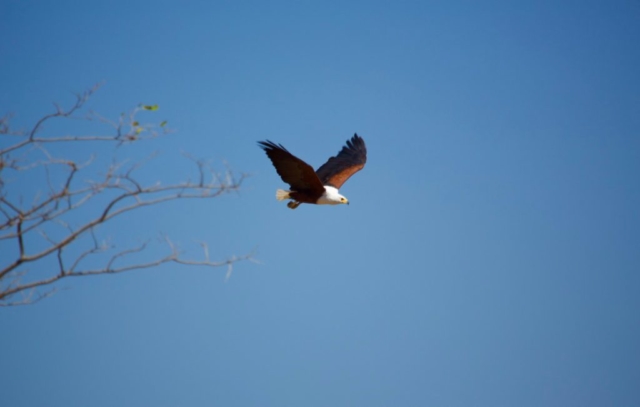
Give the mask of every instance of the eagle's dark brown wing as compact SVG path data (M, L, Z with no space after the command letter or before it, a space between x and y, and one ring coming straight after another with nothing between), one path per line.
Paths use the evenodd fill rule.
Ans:
M324 185L331 185L338 189L354 174L360 170L365 166L367 153L366 146L362 138L355 134L346 144L338 154L337 156L331 158L316 171L318 177Z
M319 196L324 192L324 187L322 183L311 166L302 160L296 157L289 152L282 146L268 140L258 142L259 146L265 151L283 181L290 185L292 191L303 192Z

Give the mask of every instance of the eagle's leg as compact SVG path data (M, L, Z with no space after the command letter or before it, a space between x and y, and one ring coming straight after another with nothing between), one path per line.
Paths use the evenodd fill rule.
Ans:
M295 201L291 201L287 203L287 206L292 209L296 209L301 203L302 202Z

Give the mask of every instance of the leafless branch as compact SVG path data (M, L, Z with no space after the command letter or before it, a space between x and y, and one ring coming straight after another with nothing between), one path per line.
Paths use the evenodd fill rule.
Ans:
M103 274L112 274L155 267L168 263L192 266L227 267L227 280L230 275L233 264L241 260L253 259L251 255L231 257L221 261L210 261L208 244L202 243L203 260L186 258L169 239L165 239L169 249L167 254L155 259L142 261L139 256L147 247L147 242L133 248L118 248L114 245L100 244L97 236L99 227L127 213L173 200L215 198L232 191L238 191L245 178L245 174L237 174L230 170L216 171L208 161L187 156L196 175L196 181L189 180L165 184L147 182L136 174L153 158L128 164L114 158L103 173L87 172L95 162L93 155L80 163L57 155L46 147L68 143L111 142L116 150L123 145L154 138L166 131L165 124L140 124L137 117L144 110L157 110L156 106L138 106L129 114L112 121L93 112L83 118L111 128L110 133L99 135L46 135L45 126L54 120L76 118L89 98L98 87L76 96L75 103L66 110L56 104L54 112L43 117L28 131L11 131L9 115L0 118L0 227L0 248L4 248L0 264L0 306L28 304L46 298L56 290L51 285L62 278ZM34 191L30 205L25 198L8 187L17 184L20 176L28 176L31 184L38 174L42 186L46 186L47 192ZM45 265L48 258L54 261ZM51 287L43 292L38 289ZM44 158L35 158L36 153Z

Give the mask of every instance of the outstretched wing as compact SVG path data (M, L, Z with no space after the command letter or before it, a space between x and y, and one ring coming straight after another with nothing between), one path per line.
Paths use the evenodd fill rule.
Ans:
M259 146L264 150L274 166L283 181L291 186L291 189L295 191L314 193L319 195L324 192L324 187L322 183L311 166L302 160L296 157L289 152L282 146L268 140L258 142Z
M365 166L367 150L364 140L356 134L346 143L337 156L331 158L316 171L318 177L324 185L331 185L338 189L354 174L360 170Z

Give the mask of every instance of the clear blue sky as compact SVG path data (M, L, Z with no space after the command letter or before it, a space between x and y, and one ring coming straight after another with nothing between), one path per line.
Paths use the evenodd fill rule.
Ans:
M33 306L0 309L0 392L3 406L638 406L640 398L640 1L434 2L165 2L57 2L4 0L0 6L0 113L15 112L14 125L24 128L52 109L51 102L72 103L72 94L105 80L89 107L112 118L142 102L160 104L158 114L178 131L153 145L164 158L181 149L252 174L240 193L211 201L192 201L151 208L111 230L115 241L141 241L165 233L197 255L197 241L208 241L216 259L256 250L261 264L240 263L226 284L223 271L169 266L129 274L64 281L58 294ZM302 206L293 212L273 197L283 184L255 141L273 139L317 168L355 132L364 137L369 151L368 165L341 189L352 205L333 207ZM155 167L157 179L169 179L189 170L178 158L173 165ZM131 149L132 160L144 155Z

